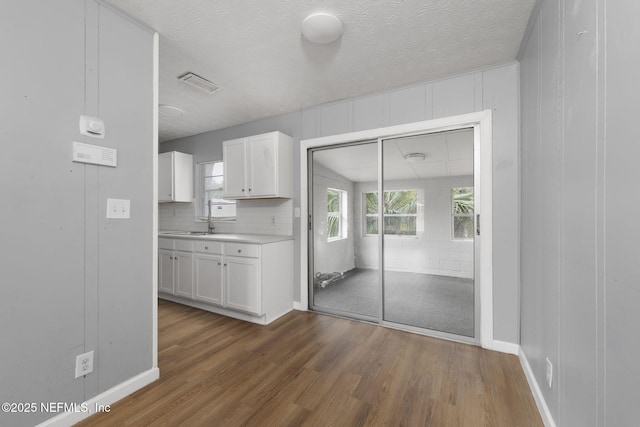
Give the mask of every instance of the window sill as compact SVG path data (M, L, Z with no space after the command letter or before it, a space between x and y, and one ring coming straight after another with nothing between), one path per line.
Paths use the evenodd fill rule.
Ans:
M338 237L334 238L328 238L327 241L329 243L336 242L344 240L347 240L348 237Z

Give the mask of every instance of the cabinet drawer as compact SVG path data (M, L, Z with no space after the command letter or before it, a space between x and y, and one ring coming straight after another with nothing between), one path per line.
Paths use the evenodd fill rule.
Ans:
M158 238L158 248L161 249L173 250L174 246L173 247L174 241L173 239L162 238Z
M204 241L197 241L193 243L193 250L196 252L222 254L222 242Z
M234 256L248 257L257 258L259 255L259 245L240 243L225 243L225 255Z
M193 251L193 242L188 240L180 240L176 239L174 243L174 249L178 251L182 251L191 252Z

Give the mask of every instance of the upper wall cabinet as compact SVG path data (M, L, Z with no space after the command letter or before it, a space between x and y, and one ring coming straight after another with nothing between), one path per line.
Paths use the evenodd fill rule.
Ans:
M224 178L224 197L231 199L271 198L291 198L293 194L293 151L292 138L280 132L271 132L269 133L227 141L223 142Z
M180 152L172 151L173 152L162 153L158 155L158 202L192 202L193 196L193 159L192 155Z

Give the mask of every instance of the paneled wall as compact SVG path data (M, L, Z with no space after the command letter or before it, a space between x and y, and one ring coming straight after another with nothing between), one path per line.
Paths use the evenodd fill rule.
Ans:
M0 142L4 150L0 158L0 178L3 183L2 222L0 237L4 248L0 263L2 290L0 301L0 402L38 402L36 413L0 413L0 426L32 426L58 414L40 411L39 402L80 403L153 368L153 222L153 33L94 1L63 0L54 2L10 0L2 3L0 49L3 54L0 84ZM112 168L72 162L72 140L118 149L118 167ZM102 117L106 125L106 138L98 140L80 135L78 123L82 114ZM130 199L132 217L127 220L106 219L106 198ZM75 379L76 355L94 350L94 373Z
M514 343L519 343L519 170L519 64L511 63L479 71L362 97L349 99L305 109L301 111L163 143L160 152L176 150L193 154L195 161L222 159L222 141L275 130L280 130L294 138L294 159L299 159L299 140L445 117L489 109L493 110L493 223L494 295L494 339ZM295 241L295 279L300 277L300 257L300 218L292 218ZM294 190L293 209L300 206L300 169L297 160L294 166ZM300 301L300 285L296 280L294 287L294 299ZM161 227L166 224L161 215ZM191 226L199 227L192 221Z
M636 163L640 149L637 143L640 131L635 123L640 109L638 105L640 56L635 48L640 42L637 19L640 14L640 3L632 0L609 2L602 0L543 0L532 22L530 37L525 41L521 60L522 132L522 159L521 344L550 415L560 426L635 426L640 416L637 380L640 376L636 355L640 347L640 336L637 332L640 316L637 306L640 299L640 267L636 243L640 238L640 228L635 220L640 211L640 204L635 197L640 176ZM554 379L551 388L545 383L546 357L554 364Z

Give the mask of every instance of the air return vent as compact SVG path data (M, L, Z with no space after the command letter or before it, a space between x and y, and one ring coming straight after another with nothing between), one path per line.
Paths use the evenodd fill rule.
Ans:
M190 85L200 90L204 91L208 93L212 93L219 89L219 86L208 80L191 72L188 72L178 77L178 79L185 83Z

